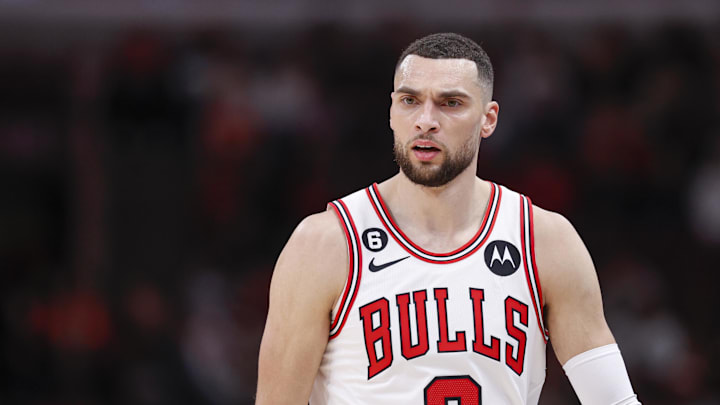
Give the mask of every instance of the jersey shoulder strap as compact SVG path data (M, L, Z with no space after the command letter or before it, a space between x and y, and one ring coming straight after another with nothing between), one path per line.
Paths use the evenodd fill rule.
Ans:
M356 205L364 195L364 191L361 190L350 195L328 203L328 208L335 212L338 218L344 233L348 250L348 276L340 298L333 309L332 316L332 321L330 327L330 339L337 337L341 331L346 321L359 289L362 273L362 251L360 244L357 227L354 220L348 205Z

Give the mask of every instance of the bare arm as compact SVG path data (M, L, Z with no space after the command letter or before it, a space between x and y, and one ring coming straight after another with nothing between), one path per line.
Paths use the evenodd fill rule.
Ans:
M276 264L271 283L269 311L260 349L256 404L307 404L315 377L328 341L331 310L344 285L348 265L347 248L341 227L333 212L327 211L307 217L296 229L283 250Z
M614 339L606 322L603 310L600 289L595 269L591 257L579 236L571 224L561 215L534 207L535 245L536 258L545 304L545 318L555 353L560 363L564 364L574 356L594 348L614 343Z

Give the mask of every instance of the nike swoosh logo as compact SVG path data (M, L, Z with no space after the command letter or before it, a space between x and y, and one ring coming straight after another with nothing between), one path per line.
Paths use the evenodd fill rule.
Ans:
M374 257L369 264L369 270L372 272L376 272L382 270L386 268L402 261L410 257L411 256L407 256L387 263L376 265L374 263Z

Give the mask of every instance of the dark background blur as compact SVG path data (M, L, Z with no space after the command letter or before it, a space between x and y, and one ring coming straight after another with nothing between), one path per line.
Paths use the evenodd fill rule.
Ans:
M479 174L527 194L540 206L561 212L575 224L594 257L604 295L607 318L621 346L635 389L645 404L720 404L718 282L720 239L720 4L712 1L567 2L541 1L478 3L369 2L340 4L328 1L273 1L265 3L185 0L105 2L82 0L63 2L0 0L0 399L1 404L251 404L256 382L257 354L267 307L267 291L274 261L295 225L305 216L324 209L326 202L395 174L388 114L394 64L403 47L416 38L435 31L459 31L482 43L496 67L495 97L501 106L498 130L482 146ZM551 351L542 405L578 403Z

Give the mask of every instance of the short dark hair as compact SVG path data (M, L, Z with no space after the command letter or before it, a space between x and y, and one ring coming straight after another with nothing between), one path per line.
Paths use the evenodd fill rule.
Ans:
M488 91L488 96L491 97L494 79L494 74L491 62L487 54L478 43L472 40L456 33L435 33L416 40L407 47L400 56L396 66L396 70L408 55L415 55L427 58L438 59L466 59L475 62L478 72L478 77L481 83Z

